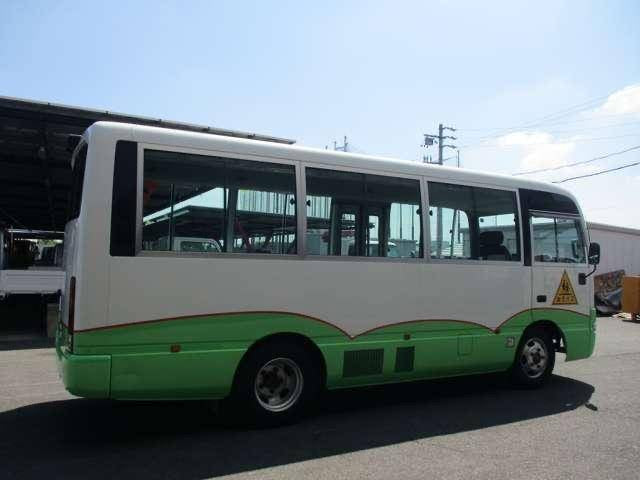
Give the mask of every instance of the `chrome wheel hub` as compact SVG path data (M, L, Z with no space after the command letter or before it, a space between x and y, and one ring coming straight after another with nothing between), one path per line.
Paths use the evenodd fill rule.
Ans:
M303 385L303 378L302 373L299 367L293 360L286 358L276 358L263 365L257 374L254 385L254 393L260 405L268 411L279 412L286 410L296 403L302 393Z
M540 377L545 371L548 361L548 353L544 342L537 338L529 338L524 345L520 359L520 363L524 373L530 378L534 379Z

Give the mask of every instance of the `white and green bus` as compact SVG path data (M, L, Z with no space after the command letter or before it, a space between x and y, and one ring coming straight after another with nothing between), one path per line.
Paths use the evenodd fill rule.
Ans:
M599 246L588 242L586 226L574 197L565 190L550 184L445 167L257 141L151 127L99 122L87 129L73 155L73 187L70 217L65 234L65 263L67 282L57 340L58 365L68 391L83 397L123 399L225 399L256 420L274 423L294 420L321 390L504 371L521 384L538 387L551 375L557 351L572 360L590 357L595 343L595 314L591 283L587 278L599 260ZM184 238L207 243L211 248L171 248Z

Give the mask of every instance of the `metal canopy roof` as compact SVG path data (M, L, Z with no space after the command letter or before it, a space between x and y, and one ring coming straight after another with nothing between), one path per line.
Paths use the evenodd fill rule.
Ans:
M165 120L28 100L0 96L0 227L8 227L43 230L63 230L66 218L66 212L71 183L70 154L67 150L67 139L70 134L82 134L87 127L97 121L104 120L160 127L289 144L293 144L294 140Z

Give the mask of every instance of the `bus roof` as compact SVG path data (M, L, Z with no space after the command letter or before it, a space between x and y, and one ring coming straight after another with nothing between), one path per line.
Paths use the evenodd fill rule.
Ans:
M102 133L139 142L200 150L212 150L218 153L230 153L245 154L273 159L277 158L321 164L328 166L359 169L389 174L423 175L440 180L482 185L529 189L561 194L569 197L577 203L573 194L564 188L551 183L532 180L501 174L494 174L475 170L463 169L385 157L344 152L248 139L226 137L218 135L146 126L100 121L88 128L86 135Z

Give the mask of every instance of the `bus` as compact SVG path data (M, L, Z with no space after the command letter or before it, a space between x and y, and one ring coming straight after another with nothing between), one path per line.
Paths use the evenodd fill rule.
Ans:
M77 396L126 400L215 399L257 422L280 424L297 419L323 390L506 371L517 384L535 388L549 380L558 351L569 361L589 357L594 350L596 324L590 276L599 261L599 245L590 242L578 203L568 191L551 184L448 167L161 128L98 121L84 133L72 156L73 180L69 219L64 232L66 283L56 344L59 372L67 390ZM205 239L216 248L171 249L179 238Z

